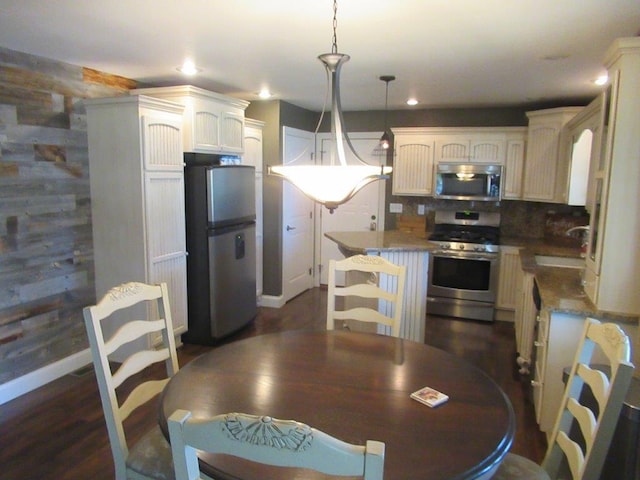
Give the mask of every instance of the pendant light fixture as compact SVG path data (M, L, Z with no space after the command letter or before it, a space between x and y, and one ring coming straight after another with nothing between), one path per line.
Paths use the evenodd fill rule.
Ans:
M389 82L394 81L396 77L391 75L385 75L378 78L386 83L385 105L384 120L384 131L382 136L380 140L380 145L382 149L387 150L390 148L390 137L388 131L388 124L387 120L388 108L388 96Z
M317 58L324 64L327 75L327 88L331 90L331 132L330 161L329 165L281 165L268 167L268 174L282 177L300 189L306 196L328 208L331 213L340 205L346 202L365 186L374 181L387 178L392 168L384 165L376 166L368 164L361 159L356 152L343 126L344 122L341 108L339 82L341 66L350 59L349 55L338 53L337 44L337 0L333 2L333 41L331 53L322 54ZM345 149L345 143L359 163L355 165L347 164ZM324 107L320 118L319 127L324 111Z

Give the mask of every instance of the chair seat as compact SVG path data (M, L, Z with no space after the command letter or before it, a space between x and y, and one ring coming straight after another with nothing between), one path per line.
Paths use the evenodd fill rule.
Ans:
M140 439L130 450L126 461L128 478L137 479L174 480L175 476L170 444L163 435L159 426L155 426Z
M546 471L538 464L524 457L514 454L509 453L505 457L492 479L493 480L549 480L550 478Z

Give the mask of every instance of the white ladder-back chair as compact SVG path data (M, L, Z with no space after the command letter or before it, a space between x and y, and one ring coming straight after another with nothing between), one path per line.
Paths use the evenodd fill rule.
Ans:
M157 425L130 449L126 441L123 422L135 409L149 401L161 392L168 380L179 370L166 283L154 285L132 282L113 287L96 305L84 308L83 313L91 350L115 466L116 479L175 479L170 447ZM139 351L129 356L113 374L109 362L109 356L123 345L140 338L162 333L163 344L160 348ZM158 362L166 362L166 377L158 380L148 380L138 384L120 405L115 391L128 379ZM114 312L129 309L145 301L146 312L151 318L135 318L121 326L111 338L104 339L103 326Z
M393 264L380 256L356 255L339 261L333 260L329 261L328 285L327 330L335 329L335 320L356 320L364 322L373 322L390 327L392 336L399 337L403 312L404 292L406 277L406 267ZM345 272L347 279L349 272L361 272L370 274L366 282L349 285L342 287L336 285L336 272ZM347 307L343 310L336 310L336 297L343 297L346 305L348 301L347 297L359 297L365 299L378 299L374 309L366 306ZM383 278L386 285L380 284Z
M522 480L543 479L598 480L600 475L632 377L634 366L629 362L630 354L629 339L617 324L601 323L595 319L587 318L580 343L568 380L546 454L541 466L523 457L509 453L493 478L499 480L517 479ZM590 366L597 345L600 354L604 354L610 367L610 376ZM589 386L597 402L597 411L580 403L582 389L585 384ZM574 433L578 427L584 440L578 442ZM598 356L597 364L602 363Z
M176 410L169 418L168 424L177 480L195 480L201 478L196 450L233 455L250 461L273 466L305 468L336 476L358 476L368 480L383 480L385 446L383 442L367 441L365 447L344 442L305 424L290 420L281 420L266 416L259 416L237 413L219 415L209 419L192 419L190 411Z

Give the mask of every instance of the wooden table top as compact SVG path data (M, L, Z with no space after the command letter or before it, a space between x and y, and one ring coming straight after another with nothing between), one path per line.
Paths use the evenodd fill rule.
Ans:
M415 342L374 334L339 331L307 331L299 330L259 336L227 344L203 355L183 367L169 382L160 401L159 422L166 434L166 419L178 408L192 411L195 418L205 418L224 413L237 412L297 420L347 442L363 445L368 439L385 442L385 480L464 479L480 478L499 463L510 447L514 437L515 419L510 401L496 383L482 371L465 361L439 349ZM201 469L216 479L309 479L326 478L320 474L303 470L265 467L227 456L202 455ZM449 401L433 409L410 398L409 394L425 385L449 394Z

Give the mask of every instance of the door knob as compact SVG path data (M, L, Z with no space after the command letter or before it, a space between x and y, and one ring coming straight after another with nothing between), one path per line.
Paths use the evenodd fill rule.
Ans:
M287 225L286 229L287 231L291 231L296 229L296 227L292 227L288 225Z

